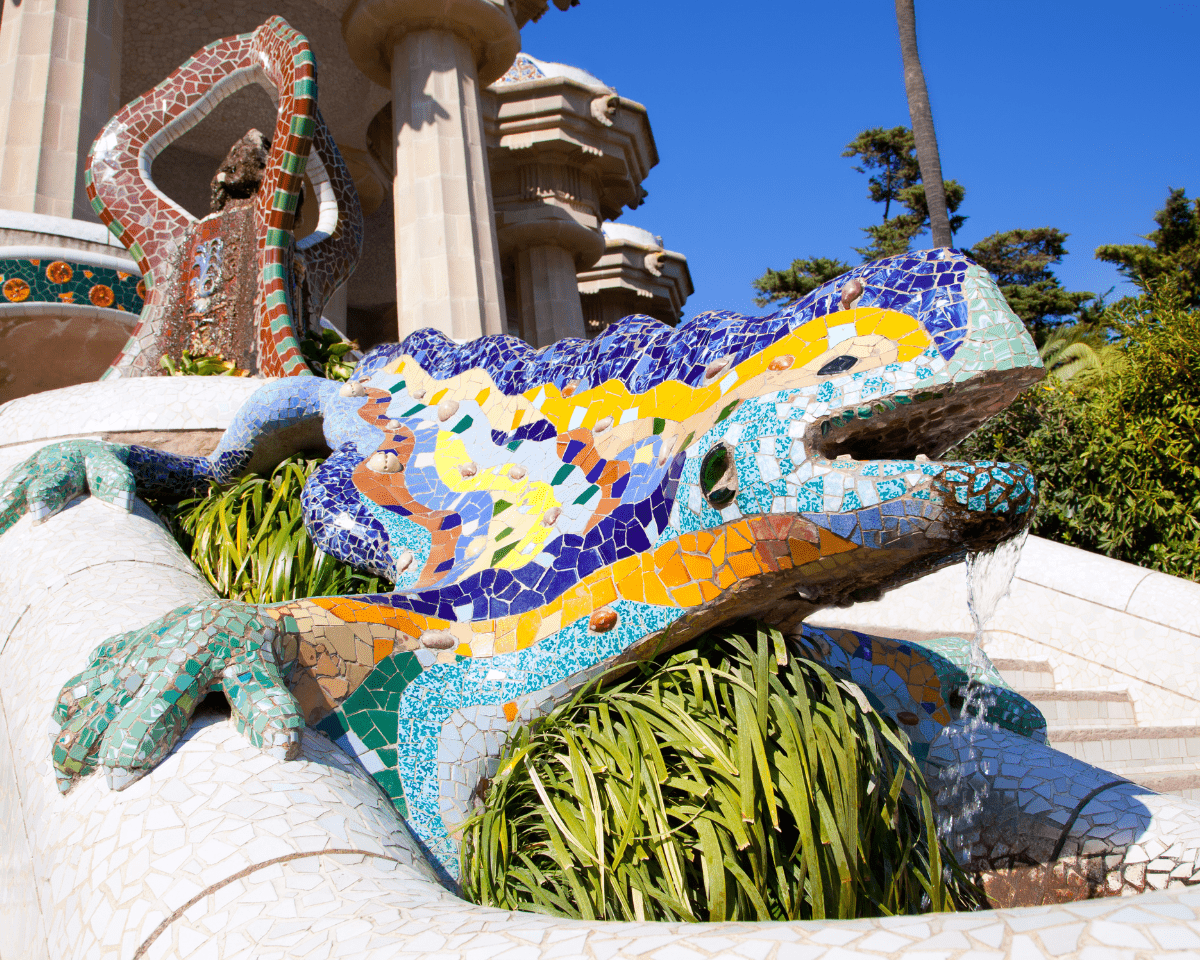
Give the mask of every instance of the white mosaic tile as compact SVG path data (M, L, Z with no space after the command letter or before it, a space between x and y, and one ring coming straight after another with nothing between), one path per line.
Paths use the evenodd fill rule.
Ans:
M77 385L17 399L0 406L0 435L4 446L34 440L93 435L104 432L225 429L241 404L265 381L247 378L219 377L145 377L121 381L104 381ZM61 416L64 409L71 410L71 417Z
M1030 536L1020 557L1010 595L1000 602L985 634L985 649L992 659L1008 658L1049 663L1058 690L1128 690L1139 725L1200 725L1200 608L1200 585ZM918 623L921 635L971 635L975 632L966 605L966 573L959 564L888 592L882 599L837 610L822 610L811 618L814 623L904 637ZM1098 746L1089 745L1088 762L1104 762ZM1145 752L1153 749L1148 742L1130 748Z

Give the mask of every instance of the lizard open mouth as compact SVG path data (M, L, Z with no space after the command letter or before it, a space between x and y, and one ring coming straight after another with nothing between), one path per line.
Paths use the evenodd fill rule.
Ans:
M971 434L975 429L1007 407L1018 394L1044 375L1040 368L1027 367L1020 370L994 371L978 374L963 383L901 393L837 412L814 423L806 434L806 444L813 454L831 460L847 456L854 460L909 460L921 455L935 459Z
M1036 500L1032 476L1024 466L983 461L936 460L985 422L1007 407L1018 393L1043 376L1040 369L1028 368L1018 371L995 371L979 375L964 383L896 395L869 404L845 409L812 424L805 439L814 456L823 460L857 463L913 461L940 472L932 485L942 496L949 522L968 550L986 550L1022 531L1031 521Z

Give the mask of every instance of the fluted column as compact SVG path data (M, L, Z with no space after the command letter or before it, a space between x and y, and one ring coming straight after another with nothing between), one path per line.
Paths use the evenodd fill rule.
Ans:
M489 173L483 142L477 78L472 50L464 39L442 29L406 33L394 49L391 69L396 163L393 196L395 211L397 296L400 334L429 325L460 339L501 332L503 309Z
M519 209L507 209L499 235L503 256L511 258L514 266L520 336L533 346L544 347L566 337L586 337L586 331L577 278L581 265L592 265L604 251L602 234L578 222L558 205L536 202Z
M575 257L567 250L552 243L521 249L516 258L517 299L522 338L535 347L547 346L564 337L585 338L586 332L576 276Z
M393 98L393 135L396 161L394 186L398 335L431 326L460 340L503 332L505 315L488 163L483 138L479 89L506 71L519 49L520 39L516 24L502 0L359 0L343 20L343 33L352 59L372 80L391 87Z
M95 219L82 188L82 167L95 135L118 108L123 0L24 0L20 3L6 3L0 33L0 208L65 217Z

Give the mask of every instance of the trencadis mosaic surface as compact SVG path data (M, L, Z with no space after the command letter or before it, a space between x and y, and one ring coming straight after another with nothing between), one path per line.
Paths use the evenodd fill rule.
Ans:
M752 613L795 632L810 612L913 577L1012 535L1028 522L1035 484L1024 468L988 463L942 463L930 460L1042 374L1034 346L981 267L945 249L866 264L769 318L706 313L674 330L646 318L626 318L595 341L563 341L542 352L504 336L458 345L429 330L371 351L345 386L309 377L271 381L252 396L209 458L182 457L135 446L63 444L43 450L3 484L4 526L25 511L47 514L90 483L107 492L180 495L241 472L253 452L303 421L320 419L332 454L303 494L306 523L328 552L397 581L394 594L310 599L263 607L225 602L177 612L98 650L89 669L62 690L55 758L64 785L100 764L118 785L132 781L166 753L204 692L223 687L250 738L281 756L292 752L302 720L324 731L355 756L388 792L428 849L452 872L457 868L454 830L512 721L531 717L610 665L687 639L723 621ZM808 646L866 686L923 749L952 718L945 696L962 679L952 659L912 644L809 630ZM1035 709L1013 695L1004 722L1028 735L1042 727Z
M297 316L302 302L314 323L328 299L353 271L362 247L362 213L349 173L317 107L316 65L306 38L276 15L253 32L209 43L152 90L124 106L104 127L92 148L83 180L96 215L128 249L142 274L146 303L138 326L110 369L109 376L157 375L175 313L177 324L216 324L226 336L232 328L248 325L247 348L255 358L251 368L271 376L310 374L298 345L308 319ZM277 119L262 181L247 210L213 213L199 221L164 195L150 179L150 163L170 142L201 121L222 100L255 81L274 91L278 100ZM320 214L316 231L297 243L292 231L305 176L313 186Z

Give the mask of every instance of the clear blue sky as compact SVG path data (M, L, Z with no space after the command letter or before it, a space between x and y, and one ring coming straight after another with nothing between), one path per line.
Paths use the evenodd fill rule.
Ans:
M667 247L687 254L696 290L684 313L723 308L755 313L750 282L767 267L785 268L794 257L826 255L857 262L851 247L864 244L860 228L881 215L866 197L867 183L840 151L862 128L909 124L892 0L760 0L738 3L697 0L585 0L567 12L552 10L522 31L524 47L531 55L583 67L648 109L661 161L644 183L650 197L622 219L662 235ZM1071 234L1059 276L1070 289L1122 291L1120 274L1091 256L1099 243L1133 242L1153 228L1169 186L1200 192L1195 43L1200 34L1200 2L1037 0L917 0L918 40L936 124L944 175L965 185L968 221L955 242L964 247L997 230L1052 225Z

